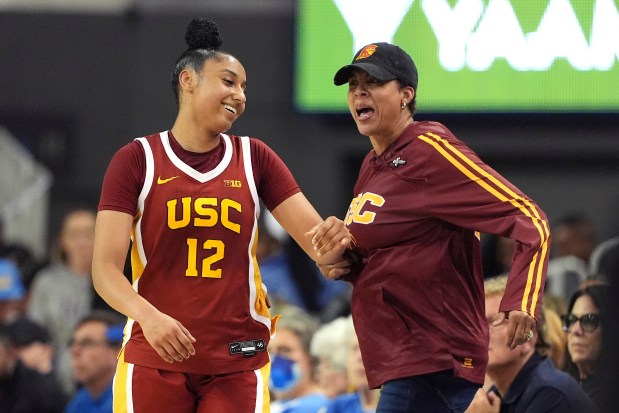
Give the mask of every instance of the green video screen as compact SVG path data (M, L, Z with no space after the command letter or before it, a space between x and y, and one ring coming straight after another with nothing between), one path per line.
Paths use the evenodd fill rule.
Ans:
M619 112L619 0L298 0L296 14L296 48L294 101L297 109L307 112L346 112L347 86L333 86L333 76L340 67L350 62L355 52L366 44L383 41L397 44L411 55L419 71L417 106L423 112Z

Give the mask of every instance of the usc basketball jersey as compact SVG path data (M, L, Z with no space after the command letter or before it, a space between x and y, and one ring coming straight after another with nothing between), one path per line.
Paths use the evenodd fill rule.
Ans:
M196 354L183 362L166 363L146 340L138 323L130 319L125 330L124 358L128 362L153 368L203 374L218 374L257 369L269 361L266 349L273 325L267 305L266 289L263 285L255 256L259 202L252 167L249 138L223 135L225 147L223 158L214 168L202 173L183 162L172 150L167 132L138 139L144 150L146 163L145 179L138 201L138 211L133 221L131 254L134 289L160 311L180 321L196 339Z

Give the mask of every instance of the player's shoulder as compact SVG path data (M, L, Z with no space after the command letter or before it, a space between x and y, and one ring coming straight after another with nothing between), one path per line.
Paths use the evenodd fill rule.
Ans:
M119 148L117 152L125 154L129 154L138 155L144 153L144 146L142 142L146 141L150 147L155 142L161 142L161 133L151 133L153 134L144 135L131 138L129 141Z
M143 144L136 138L126 143L121 147L117 151L113 157L117 160L121 160L125 162L134 162L143 159L145 155L145 150Z
M161 139L161 135L163 134L167 134L171 131L164 131L162 132L156 132L136 137L136 139L139 138L144 138L148 140L150 140Z
M247 135L240 135L226 134L226 135L234 145L239 145L245 139L247 139L249 143L252 148L257 147L268 147L268 145L258 137Z
M161 142L162 138L162 133L168 133L168 131L164 131L166 132L160 132L154 133L138 136L134 138L129 142L128 142L126 146L137 146L141 147L143 145L139 142L142 141L146 141L151 145L156 142Z
M269 145L260 138L251 136L249 138L250 146L252 153L258 153L264 156L272 156L275 152Z

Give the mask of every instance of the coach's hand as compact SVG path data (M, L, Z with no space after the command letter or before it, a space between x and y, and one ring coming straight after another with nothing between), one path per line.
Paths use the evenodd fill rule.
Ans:
M191 334L180 322L169 316L156 310L153 313L141 320L140 325L143 331L145 338L160 356L164 361L171 363L175 361L181 362L196 353L193 344L196 340Z
M353 263L351 258L346 254L340 258L342 259L330 264L317 264L318 267L322 274L329 279L336 280L349 273L351 269Z
M512 350L518 346L532 339L536 331L536 320L526 312L515 310L507 312L499 312L496 320L492 324L492 326L498 326L504 322L508 322L508 327L506 335L506 346Z

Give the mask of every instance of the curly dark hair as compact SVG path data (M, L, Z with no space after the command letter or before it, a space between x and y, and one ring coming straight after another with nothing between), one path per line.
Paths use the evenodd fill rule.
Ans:
M219 60L232 55L220 49L223 42L216 23L209 19L205 18L196 18L191 21L187 27L185 35L185 41L188 48L177 60L174 65L171 76L171 83L177 106L180 103L179 76L182 70L189 68L197 72L201 70L205 62L212 59Z

